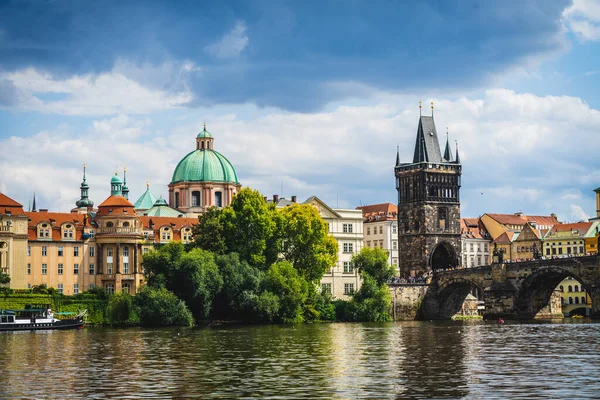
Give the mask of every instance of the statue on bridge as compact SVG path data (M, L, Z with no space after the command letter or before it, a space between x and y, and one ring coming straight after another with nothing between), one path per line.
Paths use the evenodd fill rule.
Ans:
M494 243L493 258L493 263L497 264L501 264L503 261L503 252L498 250L497 245L498 244Z
M537 245L537 243L534 243L532 247L533 257L536 261L537 260L541 259L541 255Z

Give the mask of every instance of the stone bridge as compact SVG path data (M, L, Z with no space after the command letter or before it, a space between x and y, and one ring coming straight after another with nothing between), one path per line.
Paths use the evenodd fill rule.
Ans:
M410 301L414 303L414 318L429 319L447 319L458 313L469 293L477 292L485 304L484 318L521 318L528 319L543 315L556 314L561 310L550 310L549 304L556 287L565 277L574 277L586 289L592 299L592 317L600 318L600 256L590 256L498 264L472 268L435 272L429 285L415 285L411 288L406 285L391 285L394 301L394 315L400 320L403 316L412 319L410 315L403 315L403 310L409 309Z

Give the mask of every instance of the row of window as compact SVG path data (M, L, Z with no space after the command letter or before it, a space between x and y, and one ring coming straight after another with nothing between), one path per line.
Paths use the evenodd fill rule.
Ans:
M587 304L586 298L583 295L581 298L581 301L579 297L572 298L574 297L569 297L568 300L568 304ZM562 298L561 301L562 304L566 304L564 303L566 302L564 298Z
M570 247L570 246L566 248L566 253L564 254L581 254L585 253L585 247L580 245L578 249L577 246ZM548 248L547 246L546 251L546 255L562 255L563 253L563 249L562 247L556 248L557 247Z
M78 258L80 254L80 250L79 246L74 246L73 249L73 256ZM60 257L64 256L64 247L62 246L58 246L57 249L57 255ZM44 257L48 255L48 246L41 246L41 253ZM94 257L95 255L95 247L89 247L89 253L90 257ZM27 256L31 256L31 246L27 246Z
M354 293L354 283L345 283L344 286L344 294L348 295ZM323 293L327 293L331 295L332 293L332 284L330 283L324 283L321 285L321 289Z
M114 294L115 290L115 285L109 283L104 285L105 291L106 289L107 294ZM131 287L129 283L123 283L121 291L124 293L131 293ZM64 285L61 283L57 284L57 289L59 293L64 294ZM79 294L79 284L75 283L73 286L73 294ZM88 290L94 289L96 284L90 283L88 286ZM28 284L28 288L31 288L31 284Z
M481 252L482 250L482 243L477 243L477 247L476 248L474 243L469 243L469 248L470 252ZM483 243L483 251L488 253L489 249L489 244L487 243ZM467 251L467 243L463 241L463 251Z
M568 288L568 292L579 292L580 290L579 285L575 285L574 287L571 285L569 285ZM563 285L560 285L559 288L561 292L564 292L564 288ZM583 291L583 286L582 289Z

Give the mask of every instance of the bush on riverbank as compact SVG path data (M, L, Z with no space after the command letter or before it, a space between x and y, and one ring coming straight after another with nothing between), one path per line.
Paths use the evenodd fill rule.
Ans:
M150 286L145 286L134 298L135 305L139 311L139 321L142 325L153 326L167 326L171 325L182 326L191 326L193 323L193 315L183 301L179 299L176 295L164 288L154 288Z

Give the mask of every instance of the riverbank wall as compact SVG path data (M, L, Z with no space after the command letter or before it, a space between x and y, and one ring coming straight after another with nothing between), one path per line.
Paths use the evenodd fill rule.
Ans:
M421 318L420 312L422 303L424 300L429 286L426 284L389 284L392 297L392 310L391 312L393 320L397 321L410 320L416 320Z

